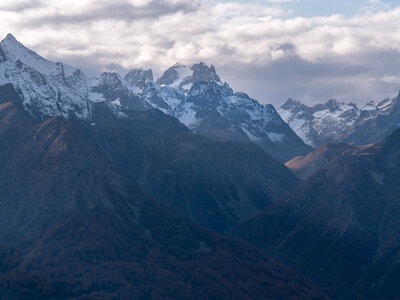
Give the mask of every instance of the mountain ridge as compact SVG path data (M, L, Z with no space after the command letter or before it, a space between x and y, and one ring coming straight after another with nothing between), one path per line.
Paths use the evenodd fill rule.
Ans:
M360 108L354 103L345 103L332 99L323 104L316 104L312 106L308 106L296 100L289 99L282 105L278 111L281 116L302 139L308 144L315 147L325 143L334 142L341 142L360 146L379 142L400 126L400 121L399 95L395 98L391 99L387 98L378 103L371 101Z
M25 109L38 119L44 119L59 115L67 118L71 113L82 119L90 119L94 102L108 102L115 107L116 113L121 108L137 110L157 109L176 118L193 131L210 139L221 141L247 141L255 143L279 160L284 162L298 155L303 155L311 150L290 128L280 117L272 105L263 105L243 93L235 93L227 83L223 83L217 74L214 66L209 67L204 63L199 63L189 67L179 64L173 65L155 82L151 70L135 69L122 76L116 73L104 73L97 77L89 77L79 70L60 63L51 63L24 46L9 34L0 44L0 51L2 59L0 63L0 84L12 83L22 98Z

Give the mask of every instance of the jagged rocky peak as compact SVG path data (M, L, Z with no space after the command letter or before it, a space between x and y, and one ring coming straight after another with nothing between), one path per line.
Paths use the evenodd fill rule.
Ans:
M340 109L340 104L337 100L333 99L331 99L327 101L324 105L326 107L332 112L336 111L336 110Z
M142 68L138 68L140 69L133 69L127 73L124 77L124 78L129 84L136 85L143 81L147 81L146 80L150 81L154 81L154 79L152 69L145 70Z
M294 108L300 107L303 104L300 101L292 99L293 98L289 98L281 107L281 108L286 110L290 110Z
M33 51L27 48L15 38L12 34L8 34L0 43L0 46L3 52L3 53L5 60L15 61L19 59L22 63L26 64L27 60L31 58L45 60Z
M344 111L352 109L357 109L358 111L358 108L356 104L351 102L352 103L348 103L340 102L335 99L330 99L330 100L323 104L323 106L329 110L330 112L334 112L340 110L344 110ZM318 105L314 106L317 107L318 107Z
M161 77L157 80L157 83L161 85L168 85L179 86L183 79L192 75L194 73L188 67L180 63L177 63L165 71Z
M113 72L103 72L100 77L100 81L101 83L116 84L120 85L122 80L121 76L117 73Z
M217 74L214 66L209 67L207 64L200 62L190 67L177 63L164 72L164 73L157 81L158 84L179 87L185 90L189 90L192 86L194 84L198 82L207 82L214 81L221 82L220 78Z
M90 95L88 91L88 80L82 72L77 72L76 69L64 64L51 62L43 58L35 52L27 48L16 39L13 35L10 34L0 42L0 85L11 84L19 93L23 101L24 108L34 117L40 119L61 115L67 117L72 113L80 118L85 119L90 116L90 103L88 103Z
M23 46L10 32L1 42L2 45L11 44L22 46Z
M7 61L11 63L16 63L27 66L32 69L45 75L58 75L62 74L67 77L72 76L76 69L61 63L57 63L51 62L45 59L35 52L30 49L26 47L15 38L12 34L8 34L0 43L0 60Z
M216 81L220 82L221 80L219 76L217 74L214 66L212 64L209 68L206 63L199 62L201 63L195 64L190 68L193 72L192 78L193 82L192 83L198 82L200 81L204 81L208 82L209 81Z

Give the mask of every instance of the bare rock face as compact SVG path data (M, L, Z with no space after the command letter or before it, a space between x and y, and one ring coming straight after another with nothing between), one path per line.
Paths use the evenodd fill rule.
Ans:
M360 152L356 151L340 161L334 159L331 164L317 172L285 199L267 209L257 217L239 227L235 235L246 239L280 261L292 267L318 284L334 297L353 299L396 299L400 292L397 282L400 277L400 224L398 220L400 209L399 193L400 189L400 131L399 129L382 142Z
M6 299L20 299L99 298L103 299L196 298L200 295L202 299L253 299L258 298L313 299L326 297L299 276L268 258L260 251L243 242L225 237L200 228L187 217L169 205L160 203L147 195L124 170L114 163L97 143L89 129L91 125L75 118L54 117L44 121L35 120L23 107L23 103L10 84L0 88L0 231L0 294ZM109 114L115 116L111 106Z

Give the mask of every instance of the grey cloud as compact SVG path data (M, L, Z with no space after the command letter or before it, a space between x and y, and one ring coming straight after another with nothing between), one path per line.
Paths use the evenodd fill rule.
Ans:
M60 13L45 15L41 15L22 22L21 26L61 26L68 24L76 25L84 23L91 23L96 21L107 20L123 21L130 23L140 20L147 19L155 19L180 12L188 13L197 11L201 7L201 2L197 0L188 1L173 2L166 0L154 0L145 6L136 6L125 1L111 1L106 4L101 5L97 5L93 7L87 7L83 13L68 14Z
M364 102L372 99L376 100L396 94L400 84L400 52L398 28L400 17L400 8L375 14L367 14L349 18L339 16L315 18L280 19L275 17L260 18L248 12L248 5L237 3L233 5L228 3L213 6L204 0L173 0L151 1L148 5L134 6L132 0L116 0L112 3L98 0L89 5L87 0L83 0L84 8L67 6L63 9L49 3L49 9L41 11L42 15L22 13L23 22L14 22L10 13L0 20L0 28L16 28L23 32L32 47L50 59L59 60L80 68L92 75L107 70L118 70L122 73L130 68L139 67L152 68L158 74L177 61L187 64L203 61L215 65L221 76L237 90L244 91L264 103L272 103L278 106L291 96L310 103L323 101L333 97L339 100ZM57 8L60 13L51 15ZM257 10L254 4L250 10ZM69 0L75 3L79 0Z
M25 11L44 7L44 4L39 0L27 0L25 1L14 2L10 1L9 3L3 4L0 5L0 11L16 12L20 13Z
M364 64L350 65L344 62L333 61L327 62L310 62L297 57L292 57L272 62L267 66L260 66L252 64L246 64L231 66L221 66L219 70L223 79L229 81L236 90L242 90L248 92L253 97L264 103L271 103L278 107L288 98L294 98L310 104L318 103L333 98L348 102L352 101L363 104L371 100L379 101L387 97L395 97L400 89L400 82L382 82L374 79L383 77L387 74L397 74L400 66L400 54L396 52L373 53Z

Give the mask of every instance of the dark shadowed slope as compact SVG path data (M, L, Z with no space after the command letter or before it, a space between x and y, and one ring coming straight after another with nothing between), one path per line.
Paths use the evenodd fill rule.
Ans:
M0 289L0 298L11 299L132 299L166 298L181 299L250 299L271 298L296 299L300 297L310 299L318 294L299 277L263 256L263 254L243 242L237 241L200 229L189 219L167 205L157 204L142 192L134 182L101 153L84 129L60 117L56 117L42 123L34 121L18 104L18 99L10 86L0 88Z
M292 267L313 280L327 291L338 298L357 299L398 299L400 294L400 196L400 130L397 130L383 142L358 155L350 156L346 159L332 164L314 175L285 199L252 220L243 224L237 231L236 235L244 238L263 249L269 254Z
M281 199L301 183L283 164L277 161L252 143L215 142L199 136L189 130L175 119L156 110L142 111L124 111L126 118L121 118L110 113L106 104L97 104L93 112L93 124L88 127L93 137L110 159L123 169L149 193L157 198L179 207L201 225L222 232L228 232L241 221L252 217L269 205Z
M352 155L359 153L361 153L370 147L370 146L357 147L346 144L340 143L328 143L321 145L312 152L306 156L300 156L295 158L291 160L285 164L296 176L304 180L306 180L308 177L335 162L341 161Z

